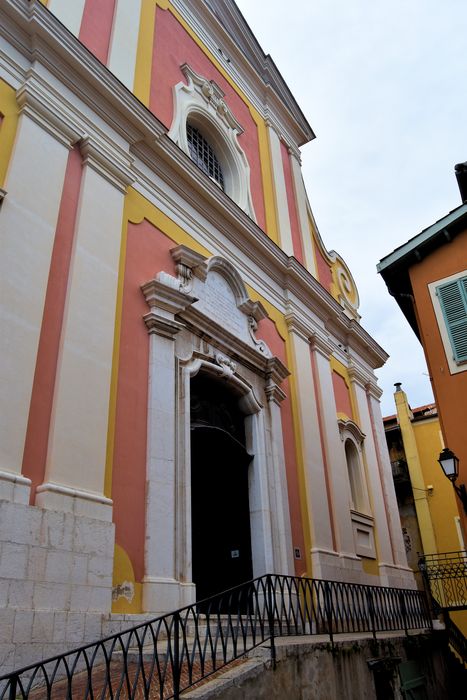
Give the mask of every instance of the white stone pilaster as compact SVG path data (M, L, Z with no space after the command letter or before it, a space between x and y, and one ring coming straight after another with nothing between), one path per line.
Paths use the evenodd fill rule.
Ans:
M176 313L183 310L193 302L193 298L179 291L180 285L179 281L161 272L159 278L146 283L142 288L151 310L144 318L150 335L147 466L146 505L145 570L143 582L143 610L147 612L162 612L177 608L185 604L194 593L194 586L187 588L180 579L177 563L179 559L177 530L179 513L182 505L179 501L180 489L177 480L176 447L177 411L177 366L175 354L175 336L184 326L174 318Z
M390 532L393 545L395 564L400 567L411 572L408 566L396 496L390 461L384 432L384 428L379 399L381 395L381 391L374 382L367 385L367 401L372 419L373 430L375 445L379 459L383 493L386 502Z
M37 490L37 504L45 508L68 510L104 520L111 520L111 501L103 495L104 488L110 391L122 218L125 186L130 180L129 172L124 163L110 159L101 148L86 138L81 144L84 166L63 326L50 431L45 481Z
M270 478L270 501L272 505L272 522L274 553L274 572L289 575L294 575L294 563L287 481L283 437L281 411L280 406L285 397L284 393L278 385L285 377L279 368L275 368L275 359L271 359L270 364L271 371L266 388L270 418L270 440L272 456L272 478Z
M245 427L247 438L247 450L254 454L253 463L249 469L250 524L252 540L253 575L256 577L274 571L274 557L271 516L271 502L269 496L269 482L268 465L265 440L265 434L264 415L263 410L245 417Z
M312 240L312 235L308 218L307 207L307 197L302 175L298 154L291 152L289 155L293 180L297 210L301 235L304 257L305 266L312 275L317 278L317 272Z
M68 30L77 37L79 33L86 0L49 0L48 5L48 9L66 26Z
M332 348L322 339L315 335L311 339L311 345L315 360L321 398L321 415L323 430L324 447L326 451L329 483L334 520L334 525L337 541L337 548L341 556L356 559L355 548L353 540L351 516L349 505L349 480L344 447L340 436L336 413L335 402L329 399L334 396L332 373L329 360Z
M349 368L349 375L354 386L360 422L360 427L366 436L365 443L365 450L368 484L372 505L378 545L379 564L381 572L387 566L391 567L395 565L393 554L391 536L389 528L388 516L378 460L377 449L375 442L371 416L369 410L366 389L367 378L354 368Z
M0 399L0 471L1 493L20 502L29 501L29 481L20 476L35 367L55 232L70 144L70 134L45 132L38 123L35 116L24 103L5 187L7 193L3 201L0 217L0 345L1 366L0 383L2 389Z
M108 68L129 90L133 90L138 42L141 10L141 0L116 0L116 5L109 53Z
M302 460L305 476L305 483L307 507L312 539L312 550L313 576L320 578L322 571L321 561L328 555L335 556L328 502L319 424L317 401L311 363L308 329L303 329L295 318L287 317L294 359L294 374L296 378L296 387L298 406L298 416L301 440Z
M281 249L289 256L294 256L293 244L290 220L285 179L282 158L280 139L274 128L270 124L267 128L269 139L273 176L274 187L276 199L276 207Z

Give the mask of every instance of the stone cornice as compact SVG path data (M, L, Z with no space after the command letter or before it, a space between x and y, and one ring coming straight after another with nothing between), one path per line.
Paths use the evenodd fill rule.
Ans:
M153 279L142 285L141 289L148 305L152 311L162 312L166 315L174 315L184 310L194 302L195 298L186 294L180 290L180 284L178 280L165 273L159 273L158 278Z

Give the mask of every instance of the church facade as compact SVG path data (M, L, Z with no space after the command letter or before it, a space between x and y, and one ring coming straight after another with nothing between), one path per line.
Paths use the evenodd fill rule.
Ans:
M0 303L1 307L0 538L0 617L4 634L0 648L5 671L35 657L93 639L135 616L162 613L268 572L405 587L415 586L407 563L387 451L374 372L388 357L360 324L357 288L343 259L324 246L311 211L300 170L300 148L315 136L271 59L264 54L234 3L194 0L5 0L0 7Z

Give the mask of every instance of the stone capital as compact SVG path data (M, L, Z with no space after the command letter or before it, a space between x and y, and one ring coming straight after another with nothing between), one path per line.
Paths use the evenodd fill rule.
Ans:
M16 97L20 113L27 116L66 147L70 149L80 139L82 134L77 124L63 108L56 95L52 94L46 84L31 72L22 86L17 90Z
M92 168L121 191L126 192L127 187L134 182L135 178L132 173L131 168L131 159L108 148L104 142L87 134L80 140L80 148L83 158L83 165L87 165Z
M310 332L304 323L300 320L292 313L287 313L285 316L285 321L286 321L289 332L293 333L299 337L303 340L308 343L309 342Z
M329 340L325 337L315 332L309 336L309 340L311 349L318 352L323 355L328 361L333 351L333 347Z
M286 397L285 392L276 384L270 379L266 385L265 390L268 402L273 402L279 406Z
M354 364L350 364L347 369L348 369L348 375L351 381L359 385L366 390L367 385L369 380L369 377L367 373L363 371L358 367Z

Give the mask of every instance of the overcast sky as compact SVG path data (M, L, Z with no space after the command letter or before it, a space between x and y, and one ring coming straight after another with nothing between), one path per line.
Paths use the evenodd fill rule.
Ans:
M413 408L434 400L421 347L376 271L376 262L461 203L454 173L454 164L467 160L467 72L466 68L467 0L306 0L268 0L267 4L254 0L236 0L239 7L264 50L271 55L316 134L316 139L302 149L304 177L311 205L326 247L338 251L348 263L360 291L362 324L391 356L383 369L376 372L384 392L382 402L383 416L394 413L393 384L400 380Z

